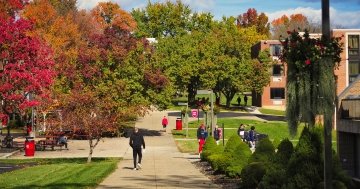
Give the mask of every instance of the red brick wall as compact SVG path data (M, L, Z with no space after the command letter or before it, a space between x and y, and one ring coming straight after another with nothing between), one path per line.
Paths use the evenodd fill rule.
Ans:
M345 47L346 43L346 35L344 31L340 31L336 30L337 31L333 31L333 36L336 37L342 37L341 43L342 41L343 45L343 51L340 56L342 60L341 61L338 69L334 70L336 71L334 72L337 77L337 89L336 94L339 95L347 86L347 80L346 67L347 59L346 54L347 48Z

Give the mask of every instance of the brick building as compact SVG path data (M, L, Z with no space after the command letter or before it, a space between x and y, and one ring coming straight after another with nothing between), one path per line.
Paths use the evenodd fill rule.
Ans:
M360 29L334 29L332 32L332 36L337 37L342 37L343 48L343 52L341 55L342 59L339 66L335 71L336 78L337 84L337 89L336 94L339 95L350 83L354 81L356 77L360 74L360 50L359 46L360 40ZM286 105L286 64L284 65L279 61L278 63L273 65L272 69L270 70L271 74L270 82L268 86L264 87L263 93L261 94L252 93L254 107L255 106L276 109L285 109ZM282 50L281 44L279 40L263 40L255 44L252 48L252 57L256 58L261 50L270 49L270 54L275 61L278 61ZM322 36L319 34L310 34L311 36L316 38Z
M252 58L256 58L261 50L269 49L270 54L275 62L278 62L273 65L270 71L271 75L270 82L268 86L264 87L262 94L258 94L254 92L252 94L252 100L253 106L263 107L275 109L285 109L286 102L285 98L286 78L286 69L285 65L280 62L279 57L282 50L282 46L279 40L262 40L256 44L252 48Z
M354 180L360 183L360 75L355 79L353 79L350 85L338 96L337 105L336 123L337 125L337 144L339 157L344 169L348 172L348 174L354 178Z

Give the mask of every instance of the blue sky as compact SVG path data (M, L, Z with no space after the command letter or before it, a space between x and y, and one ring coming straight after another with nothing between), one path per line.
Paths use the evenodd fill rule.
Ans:
M248 8L255 8L259 13L263 12L268 16L270 21L280 17L284 14L288 16L295 13L301 13L307 16L310 21L321 23L321 0L182 0L182 2L190 6L191 9L197 12L210 12L214 15L216 19L220 19L223 16L236 16L247 11ZM360 0L330 0L330 18L332 26L336 28L353 28L360 29ZM110 0L119 4L121 8L130 11L134 8L141 8L146 6L148 0ZM78 0L78 6L82 9L91 9L99 2L100 2L105 0ZM151 0L151 2L163 2L166 0Z

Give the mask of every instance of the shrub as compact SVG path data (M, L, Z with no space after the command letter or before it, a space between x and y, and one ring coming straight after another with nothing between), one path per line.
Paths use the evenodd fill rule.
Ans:
M292 142L288 139L283 139L278 146L278 150L275 156L275 160L274 163L282 165L284 167L286 167L291 156L294 151L294 148Z
M249 163L254 162L264 162L266 163L270 161L273 157L275 153L275 149L272 143L268 138L263 138L265 139L260 140L256 147L256 149L254 153L252 155L249 161Z
M222 147L216 144L215 139L212 137L208 137L202 151L201 156L201 160L205 161L209 161L208 157L213 154L218 153L222 153Z
M241 177L241 181L239 186L240 188L249 189L253 189L257 188L259 183L263 177L265 175L266 171L265 165L261 162L254 162L249 164L242 169L240 177Z
M288 180L286 188L315 188L320 181L321 183L323 176L323 164L322 149L321 132L319 132L319 129L310 129L307 127L305 127L300 137L299 142L294 151L289 161L287 168L287 174Z
M229 158L230 159L229 155L225 153L216 153L211 155L210 155L208 159L210 164L214 170L215 171L220 173L224 173L226 169L230 164Z
M280 167L272 166L271 168L266 171L266 173L259 184L259 189L280 189L286 182L287 177L286 176L286 171L285 169Z
M233 154L233 153L239 144L243 142L241 141L240 137L236 134L234 134L234 135L230 137L226 144L225 148L224 149L224 153L226 153Z
M243 142L240 142L240 143L236 148L233 153L231 158L229 167L226 170L226 172L227 176L232 177L239 177L244 166L245 167L246 166L250 157L252 153L247 144Z
M332 180L332 188L337 189L348 189L344 183L340 181L336 180ZM324 188L324 182L320 182L317 187L318 188Z
M280 145L280 140L276 138L275 138L273 142L272 142L275 149L278 149L279 143Z

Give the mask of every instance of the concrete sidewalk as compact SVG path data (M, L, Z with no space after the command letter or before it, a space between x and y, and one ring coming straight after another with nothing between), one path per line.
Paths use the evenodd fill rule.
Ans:
M117 170L108 177L100 184L98 188L124 188L128 189L139 188L221 188L214 184L196 168L191 163L191 161L198 160L198 155L185 155L179 152L171 135L171 130L175 128L175 123L176 117L169 117L169 124L166 132L161 131L162 129L161 120L164 115L168 115L169 112L152 112L152 113L139 120L136 125L145 136L146 151L143 155L142 166L142 170L133 170L132 149L128 148L124 156L124 160L119 163Z

